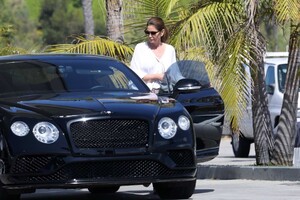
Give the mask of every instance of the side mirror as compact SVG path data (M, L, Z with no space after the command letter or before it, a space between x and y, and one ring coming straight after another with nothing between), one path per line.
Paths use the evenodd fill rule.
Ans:
M176 93L185 92L189 92L201 89L201 85L200 82L194 79L182 79L180 80L175 84L173 92Z
M266 90L267 94L273 95L274 94L275 86L276 85L272 84L270 85L266 85Z

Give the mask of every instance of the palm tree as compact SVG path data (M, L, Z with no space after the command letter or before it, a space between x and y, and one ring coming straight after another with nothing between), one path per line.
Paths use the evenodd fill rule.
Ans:
M295 125L297 121L297 109L299 86L300 77L299 79L300 53L300 17L299 13L300 7L300 2L297 0L275 0L275 13L277 17L278 22L283 23L289 22L291 31L289 43L289 53L286 82L285 87L284 99L278 126L278 130L276 135L276 139L273 160L272 158L272 163L276 165L292 165L294 145L297 131Z
M107 20L106 25L107 29L107 33L108 37L112 40L120 43L124 43L123 33L124 35L123 26L122 7L122 0L106 0Z
M255 62L254 64L252 61L249 64L251 68L251 76L254 81L254 84L252 90L253 97L252 104L253 128L254 138L256 157L256 163L262 165L266 165L270 163L274 146L273 130L272 130L270 114L267 108L268 100L267 98L266 87L264 79L264 69L263 56L265 52L266 47L265 42L259 30L260 21L263 16L259 15L261 6L259 0L252 0L246 2L246 16L247 22L246 26L249 31L246 35L248 38L252 38L253 42L253 47L256 43L261 47L248 52L253 55Z
M87 34L87 36L92 35L94 35L94 22L92 8L92 0L81 0L83 8L84 20L84 24L85 34Z

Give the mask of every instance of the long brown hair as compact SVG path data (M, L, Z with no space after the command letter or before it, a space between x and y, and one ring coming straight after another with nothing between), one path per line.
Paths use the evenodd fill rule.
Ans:
M161 38L161 42L166 42L169 36L169 32L165 25L164 20L163 22L162 18L158 17L151 17L147 22L146 29L149 25L153 25L158 31L162 31L164 28L164 33L162 37Z

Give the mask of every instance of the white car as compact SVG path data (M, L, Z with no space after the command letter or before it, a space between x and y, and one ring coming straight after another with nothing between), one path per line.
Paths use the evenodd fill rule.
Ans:
M268 98L268 108L270 112L272 127L275 129L278 124L283 100L285 82L286 78L288 58L288 52L271 52L266 54L264 61L265 75L265 79L266 87ZM250 149L251 144L254 140L253 132L252 115L252 109L251 100L249 100L246 111L241 119L239 124L239 128L240 134L234 134L232 130L232 146L235 157L248 157ZM300 122L300 117L297 113L297 122ZM249 68L250 67L246 66L246 70L249 74ZM300 104L299 102L300 98L298 98L298 112ZM250 88L250 78L249 81L249 91L251 91Z

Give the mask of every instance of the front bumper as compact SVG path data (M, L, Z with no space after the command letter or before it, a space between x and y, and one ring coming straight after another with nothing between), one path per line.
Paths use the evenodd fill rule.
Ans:
M40 155L22 156L18 157L14 160L9 172L0 176L5 188L9 189L28 188L82 188L94 185L128 185L143 184L159 182L172 181L195 180L196 176L196 161L194 151L190 149L181 149L177 150L171 150L164 153L154 153L147 155L101 157L75 157L68 155Z

